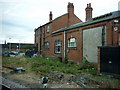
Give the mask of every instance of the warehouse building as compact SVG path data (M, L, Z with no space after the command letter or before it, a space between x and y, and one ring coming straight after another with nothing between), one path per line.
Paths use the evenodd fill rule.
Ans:
M50 12L50 21L47 23L35 29L35 44L38 49L38 53L39 55L43 53L44 54L48 56L50 56L61 57L64 62L64 58L66 57L71 61L77 64L82 64L82 58L86 58L90 63L98 64L98 46L119 46L120 44L120 11L111 12L94 18L92 18L92 14L93 8L91 7L91 3L87 4L87 7L85 8L86 14L86 20L87 21L83 22L74 14L74 7L73 3L68 3L68 13L65 14L53 20L52 19L52 12Z

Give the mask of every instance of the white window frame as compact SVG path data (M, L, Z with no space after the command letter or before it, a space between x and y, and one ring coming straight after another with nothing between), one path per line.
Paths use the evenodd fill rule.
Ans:
M47 26L47 31L45 32L50 32L50 25Z
M51 48L50 47L50 43L49 42L45 42L44 44L44 48L47 49Z
M62 53L62 41L60 40L55 40L55 46L54 44L55 53L59 54Z
M70 38L68 41L68 47L77 47L77 45L76 38L72 37L74 38Z

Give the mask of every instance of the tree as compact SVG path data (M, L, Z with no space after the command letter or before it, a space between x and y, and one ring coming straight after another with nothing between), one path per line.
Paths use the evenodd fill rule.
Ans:
M32 45L28 45L27 44L26 49L33 50L34 48L34 46Z

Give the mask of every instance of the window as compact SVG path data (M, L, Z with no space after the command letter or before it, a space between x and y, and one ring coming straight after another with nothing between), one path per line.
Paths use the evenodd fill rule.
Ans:
M39 29L38 34L39 36L41 33L41 29Z
M68 41L68 47L76 47L76 38L70 38Z
M47 49L49 49L49 45L50 47L49 42L45 42L44 44L44 48Z
M47 28L47 32L51 31L50 30L50 26L48 24Z
M42 28L42 33L45 33L45 27Z
M55 53L62 53L62 41L60 40L56 40L55 43Z

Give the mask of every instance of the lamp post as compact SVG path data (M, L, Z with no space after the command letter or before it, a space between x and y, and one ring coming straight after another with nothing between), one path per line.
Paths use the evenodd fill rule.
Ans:
M9 41L9 51L11 51L11 43ZM11 38L8 39L11 40Z
M19 41L19 52L20 50L20 39Z
M18 50L18 45L17 47L17 52Z

